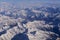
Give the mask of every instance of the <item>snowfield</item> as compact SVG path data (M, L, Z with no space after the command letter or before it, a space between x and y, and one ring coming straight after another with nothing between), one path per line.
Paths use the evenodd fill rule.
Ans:
M7 4L0 4L1 5L0 8L0 40L60 40L60 7L53 6L51 7L49 6L45 7L41 7L29 8L19 9L21 8L16 8L15 6Z

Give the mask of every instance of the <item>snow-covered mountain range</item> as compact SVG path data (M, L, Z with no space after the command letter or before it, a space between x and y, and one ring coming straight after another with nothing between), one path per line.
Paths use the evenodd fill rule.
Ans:
M13 5L8 4L4 3L2 4L0 4L1 5L0 8L0 40L60 40L60 7L56 6L43 6L39 7L27 8L22 9L18 8Z

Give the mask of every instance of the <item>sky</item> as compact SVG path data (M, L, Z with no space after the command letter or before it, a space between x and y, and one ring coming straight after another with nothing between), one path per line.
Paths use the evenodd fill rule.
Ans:
M17 3L31 3L36 2L34 3L38 2L47 3L52 3L50 2L57 3L55 2L59 3L60 1L60 0L0 0L0 2L7 2L16 4Z
M35 6L33 5L37 6L43 4L53 3L54 4L60 4L60 0L0 0L0 3L5 2L17 5L24 6Z

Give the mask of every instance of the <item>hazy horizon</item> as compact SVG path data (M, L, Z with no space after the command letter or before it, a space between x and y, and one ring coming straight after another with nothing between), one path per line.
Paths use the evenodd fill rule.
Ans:
M0 0L0 3L4 2L14 4L12 5L16 5L22 7L28 7L35 6L39 6L45 4L43 5L47 4L45 5L50 4L60 4L60 0Z

